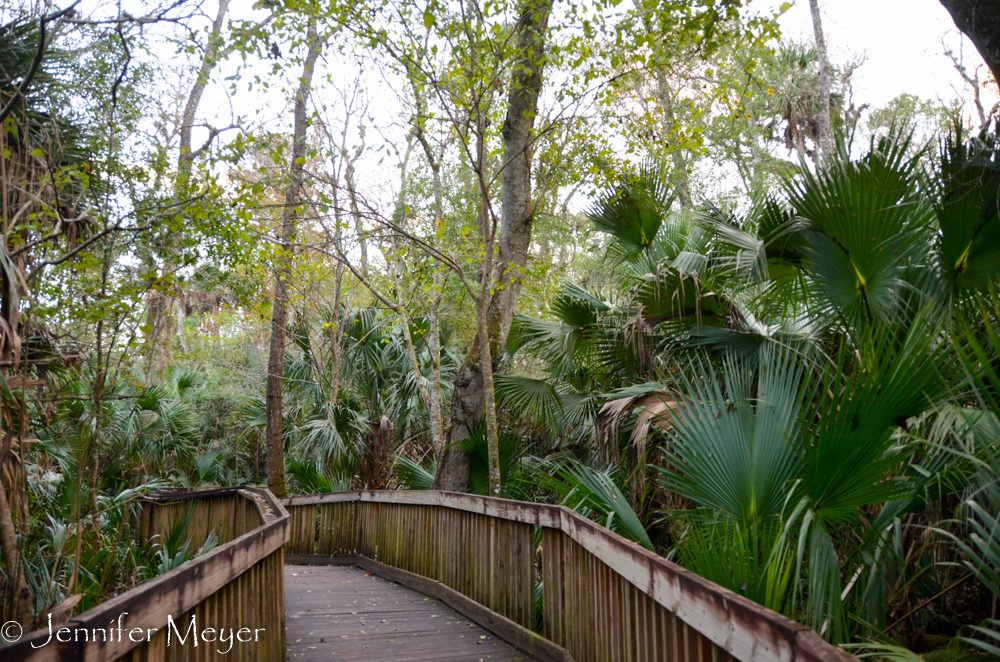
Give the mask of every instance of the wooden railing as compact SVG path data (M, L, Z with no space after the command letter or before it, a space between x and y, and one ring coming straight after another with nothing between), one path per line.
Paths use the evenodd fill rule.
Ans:
M271 662L284 659L285 649L283 562L283 546L288 539L288 512L267 490L225 489L171 491L143 501L139 529L145 539L169 531L179 517L189 518L186 533L191 551L198 549L213 530L218 537L219 546L181 566L62 623L46 624L15 642L0 646L0 659L4 662L30 661L89 662L176 660L230 660Z
M290 538L286 551L287 562L354 563L441 599L540 660L574 660L578 662L733 662L857 662L851 655L823 641L815 632L690 572L563 507L431 491L330 493L282 500L290 515ZM541 584L541 606L536 611L535 590Z
M139 520L139 535L142 540L162 539L179 523L184 524L184 536L189 542L189 548L193 550L201 547L211 533L215 533L219 545L225 544L267 522L260 504L252 495L259 494L264 499L263 492L241 492L230 488L211 488L161 493L143 500Z

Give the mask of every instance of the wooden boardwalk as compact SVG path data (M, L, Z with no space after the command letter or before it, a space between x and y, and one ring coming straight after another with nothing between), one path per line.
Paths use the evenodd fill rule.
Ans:
M529 658L436 600L356 568L343 566L303 566L289 565L284 568L287 623L287 660L313 661L404 662L414 661L470 662L528 662Z

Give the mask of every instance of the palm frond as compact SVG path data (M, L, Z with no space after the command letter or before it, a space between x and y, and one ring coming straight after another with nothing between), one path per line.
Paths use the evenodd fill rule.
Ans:
M781 530L776 521L762 527L756 525L744 526L728 518L719 518L702 511L696 511L688 518L688 524L679 545L681 565L693 572L775 611L784 612L786 608L792 564L788 555L779 562L770 562L771 551Z
M514 375L504 374L495 374L494 379L495 395L499 405L516 413L518 417L534 421L557 436L564 427L564 413L561 399L556 391L547 381Z
M936 192L936 215L940 231L936 244L937 257L951 296L974 291L984 291L995 284L1000 272L1000 161L1000 141L985 128L977 138L967 139L963 136L961 125L957 124L953 133L944 142L940 150L938 188Z
M645 457L647 446L654 428L661 433L665 433L675 426L678 406L675 394L659 383L652 382L619 390L613 394L614 398L603 405L597 415L595 423L595 434L598 446L598 455L603 462L611 462L618 452L619 430L624 419L635 409L636 413L628 443L638 448L639 457Z
M908 155L909 136L894 135L879 140L862 159L853 162L844 153L818 174L804 173L802 181L791 184L788 193L792 206L799 217L809 224L804 232L806 267L815 283L820 305L819 310L845 320L854 327L878 321L891 322L905 311L904 294L908 289L905 275L916 264L925 264L933 230L933 208L918 186L917 161Z
M707 508L723 511L742 525L763 524L780 513L785 503L789 482L798 475L801 466L798 454L801 443L800 417L804 368L798 356L788 350L769 348L764 350L758 372L744 361L732 358L724 362L721 382L714 378L712 366L703 360L693 359L686 370L679 373L674 386L681 395L677 412L678 424L670 430L666 457L667 467L657 467L667 488Z
M427 470L418 463L407 457L402 455L397 458L395 468L395 473L402 486L410 490L432 490L434 484L436 469L436 465Z
M560 497L560 503L600 523L609 529L651 550L653 546L645 527L608 471L597 471L566 455L551 458L538 464L536 471L539 480Z
M627 177L623 183L601 195L588 211L587 216L596 229L613 237L616 253L626 261L635 261L652 246L665 217L669 212L671 201L666 174L655 166L648 164L640 169L639 173Z

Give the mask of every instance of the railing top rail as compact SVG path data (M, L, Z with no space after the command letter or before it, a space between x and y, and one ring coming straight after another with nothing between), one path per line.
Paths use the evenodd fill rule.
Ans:
M280 501L290 507L332 503L361 502L444 507L559 530L651 598L741 660L777 660L784 662L857 662L854 656L826 642L811 629L712 582L628 540L564 506L523 502L491 497L446 492L409 490L405 491L359 491L292 497Z
M158 503L166 503L185 500L210 498L212 497L239 494L243 491L258 491L258 488L246 487L192 487L190 488L171 488L157 491L142 495L138 500L143 501L150 501Z
M241 490L252 492L261 496L273 510L277 518L284 519L288 518L289 514L281 500L276 497L269 489L253 487L242 487Z
M399 490L397 491L356 491L291 497L280 500L287 506L311 505L315 504L358 501L415 505L438 506L514 521L553 528L560 528L562 512L573 513L563 506L525 502L499 498L441 491L419 490Z
M265 522L275 518L288 518L288 513L281 502L267 489L248 486L241 487L203 488L176 488L153 493L143 496L140 501L151 502L165 504L183 501L209 498L221 496L238 495L250 498L254 495L265 502L271 510L270 514L262 507L258 499L254 498L258 511Z
M269 491L252 488L217 488L219 489L166 491L143 499L164 503L175 501L231 495L254 499L244 491L252 491L262 496L275 511L276 517L199 557L96 606L62 624L54 623L52 627L86 628L90 629L104 627L126 614L130 623L149 627L166 622L167 615L178 616L187 611L266 557L281 548L288 539L288 512ZM92 641L86 644L85 661L104 662L118 659L141 642L132 642L127 636L116 641ZM36 649L50 637L47 624L7 647L26 647L34 644ZM70 648L53 641L42 649L48 653L45 659L61 660ZM6 647L0 644L0 654Z

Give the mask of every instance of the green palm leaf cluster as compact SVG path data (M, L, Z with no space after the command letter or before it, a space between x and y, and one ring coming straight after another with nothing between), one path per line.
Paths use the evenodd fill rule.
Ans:
M423 484L417 478L428 471L417 458L399 456L410 440L428 438L428 414L418 391L417 377L412 368L397 315L377 308L342 309L326 320L302 319L291 329L284 367L283 423L287 457L286 468L290 484L304 492L333 491L371 486L367 472L374 471L384 478L395 473L399 482L415 487ZM422 379L429 383L432 375L430 350L425 339L429 328L426 319L412 316L410 326ZM265 422L263 398L249 399L237 417L237 423L253 435L261 435ZM329 349L329 328L339 324L343 338L340 350L340 377L336 395L331 392L332 357ZM447 396L459 359L444 345L441 364L441 388ZM382 447L388 434L392 439L388 452Z
M603 458L611 461L610 473L647 534L657 526L642 507L651 497L634 457L645 457L662 490L651 498L669 506L662 521L678 558L700 574L806 623L834 642L845 642L862 632L874 637L890 626L900 581L940 592L934 563L915 562L903 546L917 534L909 522L982 483L982 453L998 440L978 392L996 401L999 348L982 335L995 332L1000 313L976 302L996 287L1000 266L999 170L997 137L952 135L931 159L899 132L872 142L862 157L852 158L846 146L820 171L803 170L788 180L782 195L758 201L740 215L709 206L692 212L675 209L655 169L645 168L599 200L589 213L596 230L604 234L614 279L600 293L563 283L546 319L517 316L507 353L528 356L545 367L545 380L511 381L510 405L540 420L560 423L582 462L574 471L555 471L546 487L558 496L590 494L582 472ZM962 553L995 569L996 504L985 490L967 511ZM600 522L616 499L605 492L603 511L580 496L578 505ZM970 633L982 645L995 646L996 623ZM569 418L571 397L585 401L591 417Z
M958 491L964 498L953 527L939 530L954 543L962 555L957 563L967 571L996 599L1000 598L1000 444L1000 417L1000 327L996 324L1000 311L1000 299L995 288L985 295L977 295L970 307L979 313L981 322L977 324L965 320L953 333L953 339L960 359L976 389L981 410L975 418L964 417L969 435L949 451L959 460L954 463L962 469ZM992 657L1000 656L1000 620L989 618L980 623L969 623L957 640ZM970 239L969 246L975 246L975 239Z

